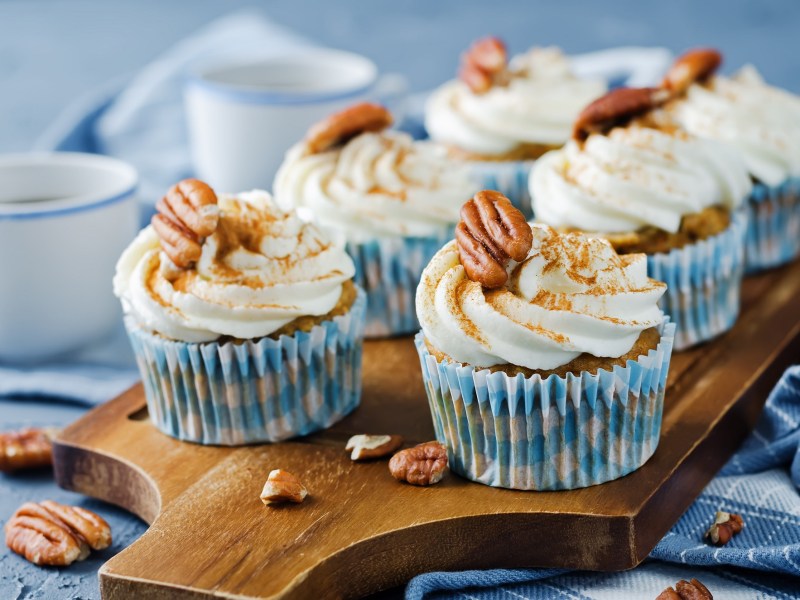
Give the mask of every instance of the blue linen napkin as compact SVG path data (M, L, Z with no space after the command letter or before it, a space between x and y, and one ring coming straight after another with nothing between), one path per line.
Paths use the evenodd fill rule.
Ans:
M716 598L800 598L800 558L800 371L799 364L787 370L769 396L757 427L737 452L651 553L649 560L636 569L622 573L590 573L548 569L495 570L424 574L413 579L406 590L406 600L468 598L478 600L560 598L654 598L664 589L681 579L696 577L707 585ZM745 522L744 530L725 546L719 548L703 543L703 534L711 523L717 509L740 514ZM699 567L715 567L712 571Z

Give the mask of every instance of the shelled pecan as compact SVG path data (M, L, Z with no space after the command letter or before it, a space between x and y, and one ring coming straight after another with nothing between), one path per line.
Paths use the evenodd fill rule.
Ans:
M413 485L426 486L438 483L444 476L448 461L447 452L444 446L438 442L431 441L400 451L393 456L389 463L389 469L393 477L399 481L404 481Z
M59 431L55 428L27 428L17 431L0 433L0 472L11 472L48 466L52 464L52 440Z
M305 138L305 143L309 153L313 154L325 151L345 143L356 136L366 132L379 132L391 126L393 122L393 118L390 112L384 107L375 103L362 102L349 107L328 117L312 126L308 131Z

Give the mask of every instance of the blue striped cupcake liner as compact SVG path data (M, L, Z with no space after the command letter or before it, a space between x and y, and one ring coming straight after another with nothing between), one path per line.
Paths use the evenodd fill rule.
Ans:
M321 323L307 332L299 331L290 336L224 343L187 343L167 339L142 329L131 316L126 317L126 326L143 380L150 418L160 431L177 439L204 444L233 446L263 442L275 442L327 428L355 409L360 401L363 328L366 297L360 289L356 300L348 313Z
M776 267L790 262L800 254L800 178L789 179L777 186L767 186L761 183L755 183L747 205L750 216L746 239L745 258L745 274L753 274L768 268Z
M639 468L653 455L659 442L664 396L675 328L667 316L659 328L662 337L657 347L623 367L563 377L552 375L544 379L538 375L527 378L520 374L513 376L447 361L440 362L427 350L422 332L415 339L437 439L447 447L450 470L468 479L491 486L524 490L559 490L581 488L617 479Z
M658 304L676 325L674 350L682 350L711 339L731 329L739 314L741 286L744 267L744 240L747 227L747 212L743 210L734 212L731 224L726 230L715 236L670 252L647 256L649 277L666 283L668 288Z
M528 182L529 174L535 162L533 159L525 161L470 161L466 163L473 178L481 189L497 190L505 195L525 216L529 220L534 216Z
M367 301L365 335L368 339L413 333L419 330L415 306L415 296L422 272L436 252L447 242L453 238L453 228L443 229L439 236L423 237L401 237L383 238L360 243L348 242L346 248L356 267L355 281L366 292Z

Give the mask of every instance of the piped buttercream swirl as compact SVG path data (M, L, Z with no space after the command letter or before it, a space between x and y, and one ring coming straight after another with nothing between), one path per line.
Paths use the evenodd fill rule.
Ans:
M614 129L606 135L593 133L582 145L572 140L562 149L548 153L536 162L530 176L530 188L536 219L554 227L575 228L585 231L610 233L634 231L646 226L653 226L668 232L678 232L683 215L699 212L709 206L722 205L732 210L740 206L752 187L744 164L735 150L715 141L697 138L672 125L664 113L648 115L647 123L639 121Z
M434 91L427 103L425 113L425 127L434 141L479 155L502 155L526 144L561 147L569 138L573 122L584 106L605 92L607 86L603 81L579 79L572 72L569 59L556 48L535 48L511 60L510 70L514 75L506 86L496 86L482 94L474 94L466 84L458 80L451 81Z
M354 265L341 243L333 241L315 225L303 221L295 214L281 211L266 192L254 191L232 196L223 195L219 198L220 218L216 231L203 241L201 255L193 269L178 269L160 249L159 238L151 226L145 227L124 252L117 264L114 286L115 294L121 298L124 310L143 327L172 339L195 343L215 340L222 336L249 339L267 336L298 317L325 315L335 307L342 293L342 283L354 276Z
M309 153L305 144L301 143L290 149L276 177L274 188L276 200L283 208L306 207L322 225L344 232L348 240L358 242L380 237L395 236L423 237L435 235L457 222L460 205L478 189L466 170L452 163L441 150L428 143L413 141L409 134L393 131L364 133L352 139L342 147L318 153Z
M619 357L629 352L642 332L661 323L664 315L656 304L667 286L647 277L646 257L642 254L619 256L607 241L576 234L560 234L548 226L532 225L533 245L526 260L511 266L511 277L503 289L487 290L466 276L455 242L448 243L433 258L423 273L416 297L417 313L425 336L434 347L459 362L484 368L505 363L533 369L553 369L571 361L585 352L600 357Z
M740 152L752 176L767 185L777 185L789 177L800 177L800 97L766 84L754 67L748 65L731 77L716 76L702 84L694 83L685 94L670 104L669 110L683 127L694 134L729 144Z

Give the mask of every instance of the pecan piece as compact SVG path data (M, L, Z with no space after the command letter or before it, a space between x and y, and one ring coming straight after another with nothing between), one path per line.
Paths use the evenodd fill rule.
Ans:
M709 590L698 580L693 578L689 581L681 580L676 584L675 588L668 587L657 596L656 600L713 600L713 597Z
M461 210L461 220L457 225L455 234L461 262L469 278L490 289L501 287L508 279L506 268L510 260L521 261L525 259L532 246L532 232L522 213L499 191L484 190L476 194L471 200L464 204Z
M508 57L505 45L498 37L487 37L474 42L470 48L462 55L458 76L475 94L483 94L496 85L503 85L511 78L507 68Z
M216 230L219 220L219 211L216 195L212 188L205 183L195 179L185 179L170 188L166 195L156 203L156 208L159 213L153 216L151 223L161 240L161 247L178 268L189 268L200 258L202 240Z
M281 469L271 470L260 496L262 502L266 505L275 504L288 502L299 503L303 502L308 493L307 490L296 476L289 472Z
M605 133L635 117L645 113L664 103L668 99L669 93L659 88L619 88L611 91L590 103L579 115L573 127L573 139L582 144L592 133Z
M398 435L377 435L359 434L351 437L348 441L345 448L347 451L351 451L351 460L356 461L360 461L378 458L388 455L400 448L404 441L402 436Z
M393 456L389 463L389 469L393 477L399 481L404 481L413 485L424 486L436 484L443 478L448 462L447 452L444 446L438 442L431 441L400 451Z
M306 147L311 154L322 152L343 144L364 132L379 132L391 126L393 122L393 118L390 112L384 107L373 103L363 102L354 105L330 116L312 126L308 131L305 138Z
M111 543L111 531L107 522L96 514L80 507L70 507L50 501L46 501L39 504L29 502L20 507L5 526L7 546L31 562L38 565L67 566L73 562L83 560L88 556L90 547L96 550L107 548Z
M742 517L736 514L718 511L715 516L715 521L703 536L715 545L722 546L728 543L732 537L740 532L744 525Z
M719 51L709 48L701 48L688 51L676 59L667 72L662 82L662 87L676 95L682 94L695 82L700 82L713 75L722 63L722 56Z
M17 431L0 433L0 472L11 472L21 470L48 466L52 464L52 440L59 431L54 428L27 428Z

